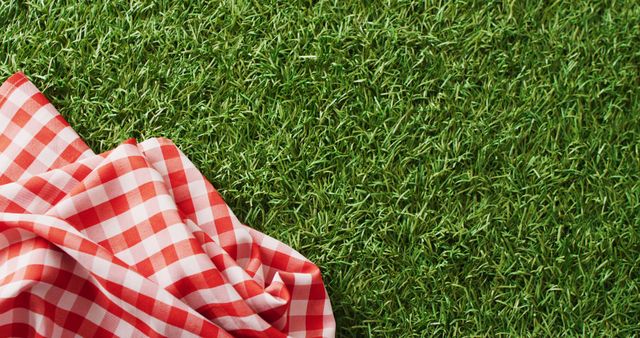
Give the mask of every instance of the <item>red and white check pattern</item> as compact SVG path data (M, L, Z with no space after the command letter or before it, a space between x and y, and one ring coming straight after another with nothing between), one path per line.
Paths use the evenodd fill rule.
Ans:
M22 72L9 78L0 88L0 336L173 336L333 337L336 329L332 310L318 267L284 244L240 223L212 185L169 139L155 138L139 143L132 139L103 154L95 155Z

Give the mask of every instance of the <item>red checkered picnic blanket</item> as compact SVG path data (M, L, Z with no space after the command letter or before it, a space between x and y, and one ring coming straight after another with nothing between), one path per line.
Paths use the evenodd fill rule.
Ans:
M335 324L330 303L318 267L288 246L239 222L215 189L178 148L168 139L154 138L138 143L132 139L105 153L95 155L35 86L20 72L9 78L0 89L0 336L65 336L77 334L84 336L334 336Z

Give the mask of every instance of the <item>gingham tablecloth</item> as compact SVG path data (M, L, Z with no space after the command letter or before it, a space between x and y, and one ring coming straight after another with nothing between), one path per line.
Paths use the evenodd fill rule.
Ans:
M215 189L178 148L168 139L154 138L138 143L132 138L106 153L94 154L35 86L20 72L9 78L0 88L0 336L188 336L323 336L334 336L335 324L330 303L318 267L286 245L239 222Z

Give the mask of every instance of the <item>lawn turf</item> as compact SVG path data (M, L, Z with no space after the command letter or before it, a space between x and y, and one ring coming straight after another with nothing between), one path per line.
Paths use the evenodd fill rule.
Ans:
M0 75L5 78L19 69L24 71L95 151L109 150L128 137L169 136L218 188L240 220L294 247L321 267L337 318L338 336L523 335L636 335L640 334L640 3L632 1L459 2L355 1L192 1L190 5L165 1L80 4L69 1L11 1L0 2Z

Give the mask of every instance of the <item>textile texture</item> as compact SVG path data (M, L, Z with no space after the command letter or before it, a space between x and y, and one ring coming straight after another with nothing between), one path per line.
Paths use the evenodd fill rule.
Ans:
M167 138L152 138L139 143L131 138L109 152L94 154L37 88L20 72L9 78L0 89L0 336L197 336L332 337L336 331L332 310L318 267L290 247L241 223L225 203L217 191L177 147Z

